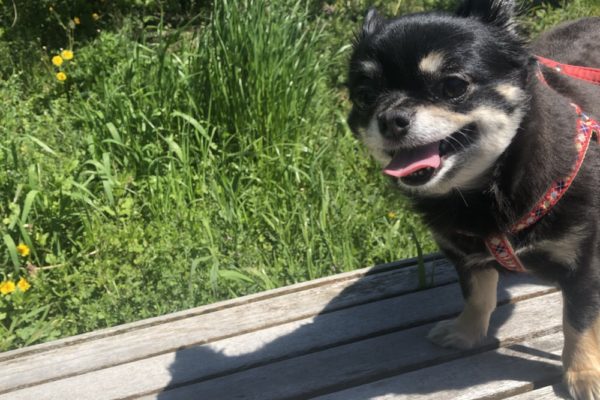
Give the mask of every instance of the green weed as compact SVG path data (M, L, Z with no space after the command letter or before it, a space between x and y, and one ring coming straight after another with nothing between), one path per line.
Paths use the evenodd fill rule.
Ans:
M173 23L175 8L146 16L144 24L116 12L101 20L104 31L80 40L75 30L73 41L74 58L63 66L68 78L60 83L50 59L60 48L26 47L2 72L7 79L0 81L3 110L0 125L0 283L28 278L31 288L0 296L0 351L178 310L353 269L431 252L437 249L426 231L350 133L344 120L348 106L342 84L351 35L367 6L367 1L316 2L312 1L223 0L205 7L198 16ZM410 1L380 3L389 13L419 10L433 6L452 7L452 1ZM19 31L0 37L0 48L9 48ZM31 249L28 255L18 253L21 243ZM74 17L55 9L65 21ZM69 39L61 30L52 37ZM120 21L112 28L108 21Z

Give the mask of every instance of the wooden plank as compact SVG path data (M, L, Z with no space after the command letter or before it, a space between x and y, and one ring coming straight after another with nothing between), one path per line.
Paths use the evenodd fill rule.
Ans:
M438 348L427 341L424 336L433 325L429 324L365 339L357 343L351 343L280 361L182 387L160 394L160 399L195 398L219 399L234 398L258 399L304 397L340 388L351 386L461 357L463 353L453 350ZM94 399L131 397L144 392L158 391L165 386L179 385L202 378L203 366L232 364L248 362L247 353L237 354L225 351L236 348L211 344L164 355L79 376L65 379L9 393L0 399L53 398L58 392L61 399L77 399L89 393L90 387L94 387ZM493 348L499 342L507 344L528 337L558 330L561 316L561 299L558 292L544 296L501 306L494 315L491 330L498 339L488 338L477 351ZM261 358L268 354L273 343L262 343L263 337L241 337L237 344L244 351L251 349L250 357ZM319 328L312 333L302 326L278 339L279 352L295 342L318 338ZM448 298L435 296L442 288L427 291L442 303ZM385 318L391 311L386 309L374 317ZM324 319L335 318L336 312L319 317ZM523 320L540 320L535 325L525 324ZM419 309L420 304L413 301L409 306ZM337 313L349 312L354 310L341 310ZM502 327L498 327L503 321L507 321Z
M390 287L382 286L382 291L389 290L397 290L407 292L418 290L417 267L417 260L413 258L356 270L275 289L215 303L165 315L98 330L53 341L0 353L0 362L11 359L20 358L28 354L44 352L54 348L60 348L91 340L118 335L139 329L168 323L179 320L193 317L266 300L276 297L305 292L309 293L311 289L346 282L351 288L352 282L363 281L368 285L371 277L379 275L384 282L389 280L383 274L400 274L399 281ZM427 278L428 282L433 282L433 286L441 285L456 281L456 275L451 264L438 253L433 253L423 257L425 264ZM352 300L349 295L347 301Z
M560 358L563 340L561 332L537 338L518 344L423 369L319 397L320 400L346 400L357 399L400 400L437 400L441 398L450 398L454 400L499 399L507 397L514 393L530 390L537 385L558 381L562 373Z
M212 380L168 391L158 396L162 400L169 400L190 398L193 393L201 394L200 398L229 398L262 399L304 398L401 374L461 357L468 353L447 349L441 349L428 342L424 337L433 325L426 325L338 347ZM559 330L562 315L561 298L559 293L500 307L494 315L491 330L497 338L488 338L476 351L481 351L498 345L498 342L506 344L520 341L528 337ZM533 325L525 321L536 321Z
M169 316L152 319L156 324L139 323L131 329L117 328L110 334L97 336L91 335L79 341L69 339L35 347L35 351L19 350L2 354L0 362L0 394L19 387L71 376L174 351L180 348L212 342L250 332L358 305L413 292L418 289L417 267L399 269L372 274L367 270L346 274L341 277L322 279L319 285L302 286L301 291L275 290L275 295L264 294L259 300L252 295L250 300L241 299L226 307L212 306L203 307L178 314L181 318L172 320ZM427 264L428 274L433 277L435 284L442 285L457 281L453 267L444 260L434 260Z
M197 364L186 367L186 376L192 374L193 379L204 378L243 368L303 353L307 353L359 339L450 317L458 313L462 307L460 291L457 284L452 284L433 289L410 294L335 312L260 331L257 335L246 334L215 343L210 349L227 354L246 354L228 361ZM37 358L32 366L30 360L16 360L11 364L5 362L7 373L1 379L16 386L20 381L22 386L36 383L34 371L42 374L55 373L66 365L63 360L59 363L52 357ZM539 285L530 276L513 274L502 280L499 289L499 302L505 302L514 299L525 298L551 290L547 286ZM163 379L150 379L148 384L154 391L158 382L169 383L165 373L172 361L172 355L166 354L160 363L153 361L149 368ZM99 349L95 346L80 349L76 356L80 362L84 363L86 358L94 357ZM146 343L153 338L146 335L139 335L136 339L140 342L153 346L152 342ZM270 343L267 349L257 353L252 351L266 343ZM302 327L302 335L296 334L279 341L276 339L288 336ZM185 357L186 350L180 350L179 357ZM51 364L56 366L48 371L44 366ZM143 376L153 375L150 371L144 371ZM170 326L160 328L169 333ZM260 318L260 311L256 318ZM196 325L189 328L196 329Z
M517 395L506 398L512 400L549 400L570 399L568 392L564 384L560 383L556 383L556 384L548 386L535 390Z
M193 393L200 394L202 398L234 398L259 399L303 398L400 374L463 356L465 354L451 350L437 348L426 341L423 337L432 326L425 326L380 337L255 369L206 382L203 382L163 393L159 398L164 399L180 399L189 398ZM501 307L494 316L493 331L498 329L497 324L503 320L509 319L496 333L497 339L506 343L521 340L529 335L539 334L539 329L548 332L557 330L560 325L560 294L544 296L544 303L539 298L517 303L513 311L512 305ZM487 340L479 350L495 345L494 340ZM535 324L525 324L525 320L536 320Z

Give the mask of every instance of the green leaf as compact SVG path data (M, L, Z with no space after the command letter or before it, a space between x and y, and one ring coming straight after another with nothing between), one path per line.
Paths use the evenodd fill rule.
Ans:
M25 136L39 146L46 152L54 156L56 156L57 155L55 151L53 150L46 144L40 140L30 135Z
M232 270L219 270L218 273L219 277L220 277L227 280L238 282L242 281L250 283L254 283L254 280L250 277L238 271Z
M123 144L122 138L121 137L116 127L112 122L108 122L106 125L106 126L114 140L118 143Z
M185 114L179 111L173 111L172 116L181 118L183 119L191 125L206 139L210 141L212 139L211 138L208 134L206 128L201 125L200 122L191 116L187 114Z
M179 161L183 162L184 160L183 153L181 148L174 140L172 136L170 136L165 138L165 140L168 144L171 151L175 153Z
M32 190L26 196L23 208L21 215L21 223L25 224L26 223L34 201L36 196L39 192L36 190Z
M14 266L17 272L20 266L20 263L16 247L16 245L11 236L7 234L3 234L3 239L9 253L12 262Z

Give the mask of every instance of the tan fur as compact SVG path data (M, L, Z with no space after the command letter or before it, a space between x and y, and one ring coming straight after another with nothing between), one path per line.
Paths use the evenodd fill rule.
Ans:
M360 64L360 69L362 73L369 77L374 77L379 70L379 67L377 63L370 61L365 61Z
M447 132L448 135L460 127L472 121L471 115L450 111L449 109L435 105L428 105L426 106L420 106L415 108L415 120L412 129L420 133L439 130Z
M482 270L473 270L471 280L471 290L470 295L461 314L455 319L438 323L429 333L428 338L437 344L446 347L450 347L464 349L471 348L484 337L487 335L491 314L496 306L497 300L496 295L498 279L498 274L497 270L491 268Z
M513 104L517 104L522 101L525 96L525 94L521 89L516 86L504 83L505 84L500 84L495 87L496 91L504 97L508 101Z
M570 392L574 399L579 400L600 400L600 316L590 328L583 332L579 332L570 325L565 315L563 319L563 329L565 342L563 352L563 363L565 370L565 381Z
M438 73L443 65L444 59L444 54L435 51L430 53L421 60L419 64L419 68L423 73L432 74Z
M476 186L479 182L477 178L495 161L511 142L521 121L522 111L518 110L511 114L507 114L498 109L487 106L479 106L467 114L455 113L436 106L416 108L415 120L411 128L416 134L408 138L406 142L417 139L425 143L443 139L461 127L475 121L483 138L476 144L469 147L465 152L455 156L451 156L444 160L442 167L434 177L427 183L418 187L418 191L424 193L443 194L457 188L466 189ZM457 162L461 163L461 171L449 180L443 180L444 174L452 168ZM465 163L459 161L468 158L469 162Z
M517 110L510 114L506 114L502 110L487 106L480 106L466 114L454 112L446 108L435 105L415 107L415 112L411 123L409 135L403 139L403 147L408 148L421 146L445 139L459 129L471 123L475 122L483 138L462 153L445 158L437 174L427 183L418 187L403 185L399 179L398 184L409 191L434 194L444 194L456 189L468 189L477 185L480 176L502 153L511 142L521 121L522 110ZM387 153L390 149L379 130L377 119L374 115L367 128L361 134L363 142L381 164L386 165L392 159ZM451 179L444 179L447 172L454 168L458 162L461 166L461 171Z

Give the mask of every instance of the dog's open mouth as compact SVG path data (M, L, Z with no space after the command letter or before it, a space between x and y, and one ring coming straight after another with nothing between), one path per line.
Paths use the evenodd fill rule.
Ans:
M403 183L413 186L423 185L433 178L440 169L443 164L443 159L451 155L464 150L472 141L476 128L474 123L464 127L442 140L414 148L406 149L399 149L389 153L392 159L388 165L384 168L383 172L387 175L401 179Z

